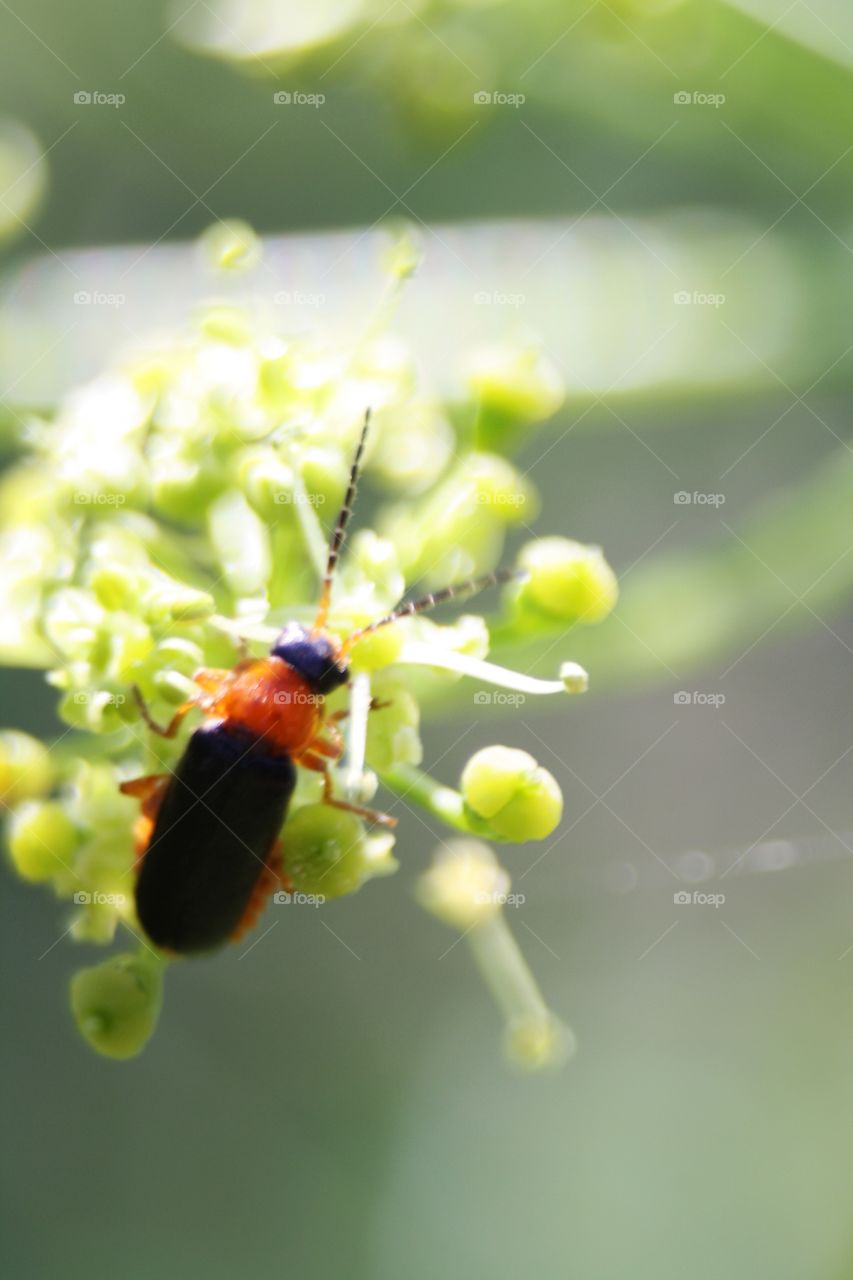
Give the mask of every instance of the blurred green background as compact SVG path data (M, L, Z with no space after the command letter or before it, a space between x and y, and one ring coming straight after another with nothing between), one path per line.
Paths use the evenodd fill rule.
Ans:
M601 543L623 578L623 605L603 628L569 637L559 654L587 664L594 691L565 710L485 720L465 692L426 733L426 758L452 779L474 749L500 738L533 752L562 782L568 813L554 847L515 848L507 862L526 901L510 919L553 1005L578 1031L579 1055L561 1075L527 1080L508 1073L497 1056L498 1023L463 948L413 904L409 890L435 839L414 817L404 827L401 873L322 913L296 913L254 947L174 969L158 1034L140 1060L123 1066L94 1059L72 1029L64 984L82 954L64 942L59 906L4 874L4 1265L16 1277L171 1276L494 1278L840 1280L853 1275L853 873L849 800L853 461L850 450L853 14L844 0L798 3L638 0L427 4L357 0L109 4L2 3L0 373L6 410L47 404L150 330L173 327L210 288L190 239L217 217L244 217L271 240L256 288L282 325L350 330L375 298L380 225L402 215L419 227L425 258L399 313L430 374L452 389L461 343L536 335L568 381L567 406L522 454L545 498L538 529ZM50 733L54 698L37 674L5 674L4 723ZM725 893L722 907L677 904L675 891ZM115 308L74 301L79 292L122 294ZM316 295L313 304L275 301L280 290Z

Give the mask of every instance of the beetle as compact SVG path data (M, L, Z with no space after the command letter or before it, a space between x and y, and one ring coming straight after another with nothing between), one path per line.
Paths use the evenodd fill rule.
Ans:
M176 956L208 951L236 939L253 926L277 884L286 884L279 836L296 783L296 766L322 773L324 802L392 827L397 819L334 796L330 766L343 754L343 739L336 725L348 712L325 713L325 697L349 681L348 651L356 640L397 620L426 611L462 593L474 592L516 575L504 570L451 586L398 606L390 613L340 639L326 629L335 571L352 510L370 418L368 409L354 456L345 498L331 536L317 614L310 629L292 621L283 628L264 659L243 658L230 670L202 668L193 676L199 692L179 707L166 727L154 722L138 688L132 689L144 721L152 732L171 739L193 707L201 710L207 720L192 732L174 771L123 781L120 791L142 802L135 828L136 864L135 904L138 921L151 943Z

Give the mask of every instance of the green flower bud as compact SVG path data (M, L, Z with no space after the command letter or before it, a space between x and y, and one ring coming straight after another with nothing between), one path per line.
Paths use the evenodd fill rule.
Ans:
M508 1058L516 1065L528 1071L548 1070L562 1066L576 1051L577 1043L572 1031L551 1014L546 1012L539 1016L532 1016L515 1020L506 1029L504 1047Z
M108 655L102 667L103 673L119 682L120 688L113 692L123 692L123 686L132 681L134 673L138 666L151 652L154 646L154 641L147 623L132 614L121 612L114 612L109 615L103 628ZM141 604L148 611L152 593L148 592Z
M472 454L471 476L475 490L475 502L480 506L486 506L495 517L508 524L528 523L535 518L538 512L538 497L532 485L519 471L503 458L492 453Z
M208 592L159 574L152 582L140 603L146 622L154 626L169 623L191 623L206 620L215 610L215 601Z
M369 529L362 529L352 538L347 564L341 576L341 588L348 604L356 610L363 609L364 617L359 619L359 624L370 621L376 614L396 603L405 591L405 579L401 569L397 549L392 542Z
M514 606L518 621L532 625L545 619L567 622L600 622L612 611L618 597L618 583L600 548L596 546L589 546L561 537L556 536L533 540L523 548L519 557L519 565L529 573L516 589Z
M494 448L504 447L511 438L518 423L535 423L551 417L560 409L565 396L564 381L557 367L541 353L533 348L522 348L498 345L478 350L469 359L467 366L467 382L472 395L478 400L480 407L480 421L478 425L478 444Z
M109 611L132 609L138 602L142 588L143 579L141 574L118 563L108 563L100 565L89 574L88 583L99 604Z
M369 875L369 861L365 856L365 829L360 819L352 813L321 803L304 806L289 818L282 833L285 872L298 892L320 896L327 900L355 892Z
M269 531L239 493L232 492L219 499L209 513L209 533L225 576L235 593L245 596L260 595L269 577L271 564Z
M380 774L399 764L417 765L422 761L423 751L419 735L420 709L417 701L401 681L387 679L373 683L373 696L381 705L370 713L367 726L366 757L368 764Z
M475 840L451 840L437 850L431 867L419 880L417 894L421 905L446 923L464 933L498 913L510 887L510 875L499 865L488 845Z
M159 643L144 662L134 672L131 682L140 688L147 700L162 699L173 706L183 703L197 691L192 678L200 667L210 665L201 646L188 638L172 636ZM138 711L135 701L129 698L126 704L129 719L137 718ZM232 653L227 650L223 665L230 665L233 660Z
M77 1027L90 1046L103 1055L117 1059L126 1059L136 1056L144 1047L156 1026L162 1002L162 965L158 960L145 954L126 953L114 956L96 966L83 969L73 976L70 986L71 1008Z
M118 788L120 778L115 766L81 761L71 779L67 809L76 826L96 841L102 858L106 848L113 849L111 865L114 874L122 874L131 864L131 829L138 810L138 802L120 792Z
M157 513L180 522L194 522L202 518L211 505L227 486L230 478L219 460L213 453L200 450L192 456L172 450L166 455L154 456L150 463L151 498Z
M43 624L45 633L52 645L71 660L89 660L99 642L101 630L105 619L105 612L89 591L77 588L62 588L50 596L45 606Z
M204 337L212 341L235 346L244 346L250 342L252 335L250 319L240 307L221 305L207 308L200 317L200 328Z
M308 500L318 512L329 512L329 520L337 513L343 498L348 478L348 463L340 448L315 446L306 448L301 452L300 469Z
M461 789L466 805L474 815L485 820L496 837L515 842L545 838L553 832L562 817L563 801L559 785L551 774L540 766L532 756L521 750L495 745L480 750L471 757L462 773Z
M203 234L200 240L200 248L205 261L212 269L222 273L247 272L258 264L262 255L262 243L249 224L239 219L226 219L210 226Z
M373 671L382 669L394 663L401 653L405 640L403 629L398 624L390 624L368 635L354 643L350 652L351 665L354 671Z
M0 806L12 806L23 800L40 797L50 789L54 774L49 752L42 742L28 734L17 731L9 730L0 732Z
M14 868L23 879L33 882L47 881L68 868L73 859L79 837L75 826L59 803L32 800L21 805L12 813L8 834L8 849Z
M410 224L402 224L398 232L387 240L382 249L382 266L391 277L398 280L404 280L415 272L423 257L423 246Z
M258 449L246 454L242 459L238 468L237 479L250 506L267 524L292 523L293 517L295 479L293 469L281 460L275 452L269 449Z
M76 689L66 694L60 702L58 709L60 717L75 728L85 729L95 733L109 733L117 730L133 716L126 686L115 686L109 687Z
M28 461L5 469L0 480L0 518L6 531L15 526L32 529L34 522L48 519L56 509L58 497L56 477L41 466ZM50 534L45 528L39 532L46 541L50 541Z
M455 443L455 435L441 408L436 404L420 402L413 404L406 402L386 407L375 417L378 443L371 457L371 472L389 488L411 495L425 490L436 481L451 460Z

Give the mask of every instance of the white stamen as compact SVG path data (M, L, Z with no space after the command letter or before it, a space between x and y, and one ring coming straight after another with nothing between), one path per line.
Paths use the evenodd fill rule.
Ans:
M345 786L350 800L357 800L363 793L365 778L365 766L366 740L371 700L371 682L369 673L361 672L353 676L351 683L347 740L347 765L345 775Z
M450 670L495 686L511 689L530 695L548 695L565 692L574 693L586 691L588 683L588 674L578 663L568 662L561 664L558 680L543 680L464 654L457 653L418 641L408 641L395 662L401 664L429 666Z

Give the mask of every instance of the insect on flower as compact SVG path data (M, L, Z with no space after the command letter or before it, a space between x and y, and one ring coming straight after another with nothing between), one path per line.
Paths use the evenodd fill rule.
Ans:
M138 689L133 691L147 726L159 736L173 738L190 709L200 708L207 721L192 733L174 772L141 777L121 784L122 793L139 798L142 810L135 829L137 854L136 909L140 926L155 945L176 955L207 951L237 938L253 926L276 885L288 887L279 835L295 786L297 766L322 773L324 802L391 827L396 819L335 796L330 766L343 755L343 740L337 724L348 712L326 713L325 697L349 681L348 651L355 641L400 619L424 612L463 593L474 592L517 576L517 570L502 570L422 596L340 639L326 629L333 581L352 508L370 417L368 409L353 460L344 501L332 533L316 617L310 630L293 621L284 627L264 659L244 658L230 670L205 668L194 674L199 693L179 707L167 727L153 721Z

